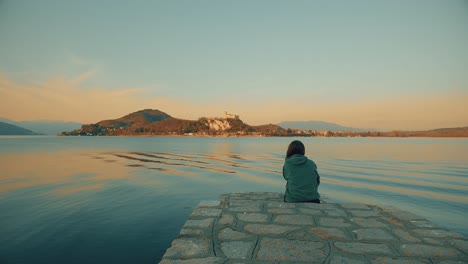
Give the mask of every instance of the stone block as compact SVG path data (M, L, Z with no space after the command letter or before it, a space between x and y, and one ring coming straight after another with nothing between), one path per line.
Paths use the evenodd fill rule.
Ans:
M466 253L464 254L468 254L468 241L466 240L454 240L456 239L452 240L451 239L450 243L462 251Z
M252 205L257 206L261 206L262 204L262 202L261 201L243 200L233 200L229 202L229 206L231 207L246 206L250 206Z
M222 229L218 234L218 238L221 240L240 240L253 237L252 235L237 231L234 230L230 228L224 228L226 229Z
M284 208L270 208L269 207L268 212L278 214L293 214L295 213L294 209Z
M262 199L267 200L275 200L279 199L279 201L283 201L284 194L282 193L273 193L275 192L270 193L258 192L253 194L257 195L259 197L261 196Z
M225 214L223 213L221 218L218 220L218 224L221 225L229 225L233 224L233 223L235 219L233 215L229 214Z
M319 227L320 226L329 227L349 227L352 225L344 220L346 219L340 218L320 218L318 222Z
M342 207L348 209L352 209L365 210L369 210L371 209L368 205L355 203L345 203L341 204Z
M389 247L388 245L384 244L370 243L352 242L344 242L336 241L338 242L334 242L334 246L341 251L346 253L357 254L372 254L389 255L393 255L393 253Z
M249 194L250 193L244 192L234 192L236 193L232 193L228 194L230 195L230 198L238 198L243 197Z
M372 264L430 264L432 263L428 260L412 259L407 258L403 258L399 257L400 258L392 257L375 257L377 258L373 258L371 261Z
M280 237L283 238L294 240L311 240L312 238L311 234L308 232L304 230L298 230L286 234Z
M313 209L317 210L336 209L341 209L336 205L338 204L326 203L317 204L315 203L296 203L296 207L299 208Z
M324 211L328 216L337 217L347 217L347 215L345 211L344 210L333 208L335 209L325 209Z
M413 220L409 222L413 223L412 224L418 227L423 228L431 228L438 227L431 222L426 220Z
M337 228L325 228L321 227L323 228L312 228L311 227L310 232L318 236L323 239L349 239L349 237L344 231Z
M415 237L408 232L400 229L394 229L392 230L395 235L402 240L412 242L421 242L421 240L420 239Z
M243 199L254 200L275 200L280 198L281 196L281 202L283 195L275 194L256 193L246 193L239 196L238 197Z
M280 235L285 233L288 232L296 230L300 227L296 226L289 226L270 224L249 224L244 227L244 231L245 230L251 233L259 235Z
M207 228L211 227L214 221L214 218L206 218L208 219L196 220L186 220L188 221L184 224L184 228L190 227L193 228Z
M241 214L237 214L237 218L242 221L251 222L267 222L268 218L268 216L267 214L259 213L239 213Z
M349 210L349 211L353 216L358 217L364 217L362 218L371 217L375 217L380 215L380 212L376 210Z
M197 207L216 207L220 206L221 202L217 200L204 200L200 201L200 202Z
M229 201L230 195L228 194L223 194L218 197L219 201L221 201L221 204L225 204Z
M227 242L222 242L221 245L221 249L225 256L228 258L243 259L250 258L252 248L256 241L231 241Z
M171 247L165 252L164 258L181 259L193 258L200 257L208 257L211 253L211 243L210 239L202 238L180 238L173 241Z
M213 208L206 208L202 207L204 208L195 208L191 215L191 217L218 217L220 216L222 211L221 209Z
M382 220L395 226L401 227L405 227L405 224L401 221L398 219L394 217L385 217L381 218Z
M318 204L319 209L337 209L339 208L337 204L331 203L320 203L322 204Z
M438 260L440 261L435 261L432 263L439 264L464 264L468 263L468 261L466 260Z
M395 237L386 231L381 229L373 228L370 228L366 229L358 229L351 231L356 234L358 240L396 240L396 237Z
M304 215L279 215L275 217L274 222L277 223L293 225L308 225L315 226L315 224L314 220L312 216Z
M206 258L193 258L184 260L178 259L164 259L159 263L162 264L222 264L226 262L226 258L214 257L208 257Z
M320 210L321 207L319 206L322 204L310 203L297 203L297 208L302 208L311 209Z
M390 214L397 219L405 221L406 219L407 221L414 220L426 220L420 216L406 211L389 209L384 209L384 211Z
M266 204L267 208L295 208L296 206L296 204L292 203L276 202L269 202Z
M438 240L431 238L423 238L423 241L429 244L438 245L444 245L444 243Z
M261 211L261 207L259 205L252 204L250 205L239 206L231 207L230 206L229 210L235 212L259 212Z
M317 209L301 208L299 210L302 214L313 215L324 215L324 213L321 213L323 212Z
M350 221L362 227L367 228L384 227L388 227L388 224L386 224L377 220L378 219L370 218L351 218Z
M317 242L296 240L262 238L259 244L259 250L255 258L257 260L280 261L291 262L295 261L300 262L300 261L310 263L324 263L327 255L325 251L325 243L321 242Z
M419 236L426 237L448 238L458 238L462 237L458 234L450 231L439 229L414 229L411 231Z
M189 229L183 228L180 232L179 234L182 235L189 235L193 236L197 235L200 236L205 234L203 230L195 229Z
M404 244L400 246L400 251L406 256L414 256L432 258L449 258L462 257L463 255L458 251L454 249L446 247L440 246L429 245L421 244Z
M329 264L367 264L368 262L364 259L361 258L357 256L352 256L338 255L334 255L336 256L332 256L330 261Z

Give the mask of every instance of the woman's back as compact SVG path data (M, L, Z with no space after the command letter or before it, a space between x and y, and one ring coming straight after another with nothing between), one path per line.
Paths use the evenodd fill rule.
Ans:
M285 202L305 202L319 199L318 186L320 182L316 164L305 156L300 154L295 154L287 158L283 167L283 176L287 182L285 194Z
M286 154L286 159L283 168L283 176L287 182L284 200L287 202L309 202L320 203L318 190L318 186L320 183L320 177L318 173L316 164L305 156L305 146L301 141L295 140L289 144Z

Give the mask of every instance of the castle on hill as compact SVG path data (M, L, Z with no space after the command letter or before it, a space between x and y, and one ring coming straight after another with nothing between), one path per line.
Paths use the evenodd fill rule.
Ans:
M231 114L226 111L224 111L225 120L226 119L234 119L238 120L239 119L239 115Z

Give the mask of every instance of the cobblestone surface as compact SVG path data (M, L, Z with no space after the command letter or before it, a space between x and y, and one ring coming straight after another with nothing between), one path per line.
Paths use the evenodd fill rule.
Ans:
M415 214L392 208L383 208L373 205L324 203L320 204L304 203L289 204L282 202L284 195L277 193L234 193L221 196L219 201L203 201L195 208L172 245L166 252L160 263L166 264L185 263L250 263L254 264L271 263L323 263L327 264L350 263L362 264L385 263L399 264L424 263L468 263L468 239L456 233L441 228Z

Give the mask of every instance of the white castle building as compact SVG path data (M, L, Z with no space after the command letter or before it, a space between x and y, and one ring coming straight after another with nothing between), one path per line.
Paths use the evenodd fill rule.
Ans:
M226 111L224 111L225 119L239 119L239 115L237 115L231 114Z

